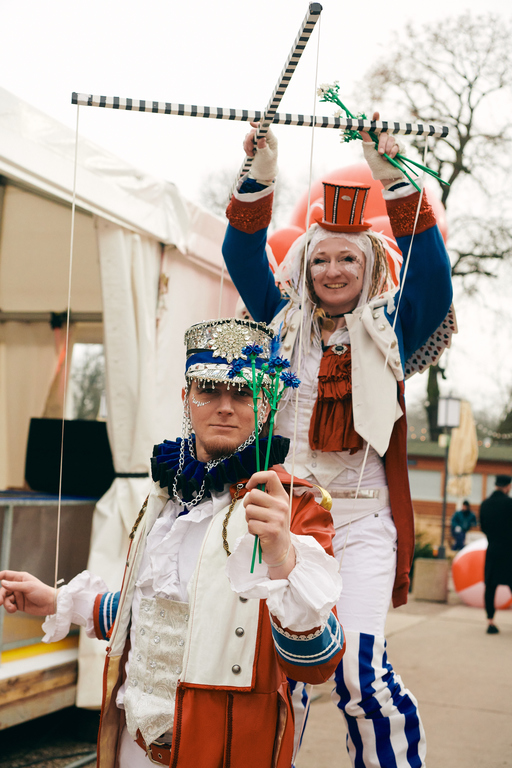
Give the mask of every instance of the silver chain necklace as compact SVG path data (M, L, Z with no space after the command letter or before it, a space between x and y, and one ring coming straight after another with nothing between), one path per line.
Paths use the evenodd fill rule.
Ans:
M256 438L256 433L254 430L249 437L229 455L207 462L205 468L205 473L202 484L196 496L189 502L184 501L179 495L177 486L179 477L182 475L185 459L185 441L187 442L190 455L195 459L195 454L192 440L188 437L182 437L180 445L180 452L178 470L173 480L172 495L173 500L188 510L192 508L200 502L204 496L206 480L211 469L212 469L223 461L236 453L241 452L250 445L254 443ZM258 435L263 427L263 422L261 416L258 420ZM186 413L184 413L184 422L186 422Z

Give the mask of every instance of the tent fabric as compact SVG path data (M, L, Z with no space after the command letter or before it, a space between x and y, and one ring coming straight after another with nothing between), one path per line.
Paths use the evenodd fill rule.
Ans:
M78 143L77 193L77 206L130 228L134 228L164 243L173 243L185 250L189 229L189 211L176 186L170 182L158 179L138 170L81 136ZM75 152L75 132L0 87L0 174L69 202L72 198Z
M97 228L102 288L103 295L108 297L103 309L107 405L107 426L115 470L119 473L149 473L149 461L153 444L157 441L156 358L156 321L161 250L158 243L97 217L95 223ZM97 505L94 513L88 569L114 587L121 583L130 532L150 485L149 478L117 478ZM81 632L79 653L79 676L77 692L77 706L86 707L100 706L104 648Z
M24 484L25 455L31 416L42 416L57 362L54 334L48 323L32 323L9 322L0 324L0 488L22 488Z

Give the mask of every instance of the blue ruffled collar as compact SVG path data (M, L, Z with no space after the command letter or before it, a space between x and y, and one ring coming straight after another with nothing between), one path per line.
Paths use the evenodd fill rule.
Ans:
M246 479L256 472L256 446L252 444L224 459L207 472L205 463L199 461L190 454L187 441L185 441L184 460L183 470L177 480L177 489L184 502L191 502L204 483L204 498L209 498L212 490L222 492L226 484L230 485L241 479ZM174 441L166 441L154 447L151 463L152 479L172 494L174 480L179 466L181 437ZM269 466L282 464L289 450L289 439L281 436L273 436L271 444ZM260 465L264 465L267 447L267 438L259 438Z

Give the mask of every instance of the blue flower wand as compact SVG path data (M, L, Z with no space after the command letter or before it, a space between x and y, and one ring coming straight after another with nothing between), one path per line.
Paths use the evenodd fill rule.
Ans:
M259 372L256 368L256 358L264 351L258 344L250 344L243 348L242 352L251 362L252 381L244 375L243 369L246 365L246 360L240 358L232 362L227 375L231 380L240 375L244 380L252 393L255 424L256 470L260 471L259 435L258 424L258 399L263 395L267 398L270 408L269 432L264 467L264 472L268 469L275 418L281 398L287 388L297 388L301 381L291 372L284 370L290 367L289 361L279 356L272 356L267 363L263 364ZM262 552L259 537L255 536L253 552L250 572L253 573L257 554L259 563L262 563ZM265 386L264 382L265 373L271 382ZM260 486L260 490L264 490L264 486Z

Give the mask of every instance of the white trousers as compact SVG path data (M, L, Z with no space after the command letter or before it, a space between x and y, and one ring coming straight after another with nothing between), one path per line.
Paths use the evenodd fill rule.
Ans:
M121 737L119 756L119 768L150 768L153 764L149 759L146 753L132 738L125 726L122 732Z
M346 634L346 652L335 674L335 686L331 697L345 717L347 728L347 748L354 768L420 768L425 765L426 746L424 733L414 697L404 686L387 659L384 627L390 603L396 568L396 530L389 507L373 513L337 530L333 545L336 558L342 561L343 590L337 606L338 616ZM300 741L304 723L304 686L296 685L293 695L296 718L296 743Z

